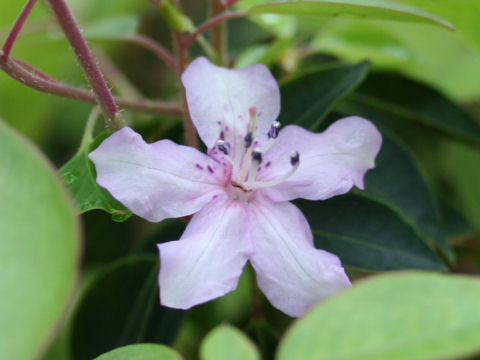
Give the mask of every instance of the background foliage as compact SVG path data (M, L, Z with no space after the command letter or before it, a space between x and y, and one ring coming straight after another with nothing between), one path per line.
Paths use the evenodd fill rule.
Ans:
M289 1L242 0L233 8L246 10L249 16L228 21L228 64L234 68L260 62L269 66L281 84L283 125L295 123L318 132L340 117L356 114L372 120L385 137L375 168L365 176L366 191L357 191L322 202L298 201L314 232L316 246L337 254L358 286L319 305L303 319L294 323L262 299L263 318L251 317L248 273L241 278L238 290L224 297L186 312L163 308L158 303L156 243L179 238L186 224L182 219L150 224L134 216L95 183L94 168L85 156L109 134L99 120L94 128L86 126L92 105L33 91L0 72L0 198L0 295L0 329L0 358L91 359L225 359L225 353L242 355L238 359L456 359L480 353L480 279L480 185L480 3L467 0L371 0ZM169 23L155 5L147 1L135 0L100 1L71 0L70 4L115 94L125 97L177 101L178 95L174 72L148 50L130 42L129 36L144 34L172 50ZM39 1L14 47L13 55L70 85L89 87L74 56L46 5ZM180 116L156 115L124 110L121 118L151 141L163 138L184 142ZM23 3L0 2L0 39L4 40ZM194 24L200 24L209 16L205 1L184 0L181 8ZM191 58L205 54L197 42L191 49Z

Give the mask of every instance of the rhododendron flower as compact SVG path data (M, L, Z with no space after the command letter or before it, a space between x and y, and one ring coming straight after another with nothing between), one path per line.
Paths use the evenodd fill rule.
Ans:
M125 127L108 138L90 155L98 173L97 182L134 213L152 222L194 214L180 240L159 244L160 262L159 286L161 303L169 307L185 309L221 296L235 289L245 263L250 261L257 274L258 286L274 306L291 316L300 316L320 300L351 285L337 256L314 247L312 233L301 211L288 201L297 198L322 200L348 192L354 185L363 189L363 177L367 170L372 168L381 143L381 135L369 121L358 117L350 117L337 121L322 133L315 134L293 124L279 130L280 125L276 120L280 110L280 95L277 83L264 65L254 65L242 70L233 70L217 67L204 58L198 58L187 68L182 77L191 116L200 137L208 148L207 155L191 147L178 145L166 139L148 145L131 128Z

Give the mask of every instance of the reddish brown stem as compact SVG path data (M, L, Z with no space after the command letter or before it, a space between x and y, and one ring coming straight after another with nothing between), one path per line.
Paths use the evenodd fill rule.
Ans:
M197 37L205 32L209 29L227 20L246 16L246 12L242 11L237 11L233 12L227 12L219 15L210 19L204 23L199 26L196 31L191 34L184 39L183 44L184 48L189 48L193 43Z
M17 37L20 31L36 2L36 0L29 0L21 12L10 32L8 36L2 49L3 55L7 57L10 56L11 51Z
M175 31L174 34L174 41L178 64L177 67L177 74L178 84L182 100L184 119L185 139L187 144L195 148L198 148L198 142L195 128L192 121L189 111L187 103L185 89L181 80L181 76L185 68L187 60L186 48L183 44L183 36L181 32Z
M0 50L0 69L19 82L29 87L39 91L68 98L74 99L94 104L98 103L96 96L90 91L84 89L78 88L64 84L28 64L18 61L11 57L6 58ZM127 99L115 97L115 101L123 107L148 113L180 115L184 113L182 106L178 104L147 100Z
M178 71L178 66L176 61L172 54L155 41L143 35L137 34L132 36L125 38L126 40L144 47L150 50L154 53L160 58L164 60L173 70Z
M118 109L113 97L99 69L85 40L82 35L80 30L69 8L64 0L47 0L53 11L57 20L75 53L78 61L83 69L89 83L107 120L109 127L114 131L118 126L117 121Z

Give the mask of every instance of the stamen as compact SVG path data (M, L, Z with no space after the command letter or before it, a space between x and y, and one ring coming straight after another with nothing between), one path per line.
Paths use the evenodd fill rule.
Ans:
M299 154L296 150L291 153L290 160L291 165L292 163L292 168L286 173L282 176L274 180L265 182L254 182L247 187L250 191L251 190L262 188L265 188L277 185L283 182L293 174L298 168L300 163L300 159Z
M228 146L224 140L218 140L217 143L217 147L219 150L220 151L226 155L229 155L229 151Z
M296 166L295 165L300 162L298 161L300 160L298 151L292 151L290 155L290 162L292 166Z
M268 137L272 139L276 139L278 136L281 125L281 123L277 121L274 121L268 133Z
M254 184L257 174L260 163L261 165L262 159L262 150L258 148L257 148L253 150L251 157L252 161L251 162L250 169L247 182L245 184L245 188L248 189Z
M250 121L249 128L249 132L254 132L256 128L257 116L257 112L256 107L250 107L249 109Z

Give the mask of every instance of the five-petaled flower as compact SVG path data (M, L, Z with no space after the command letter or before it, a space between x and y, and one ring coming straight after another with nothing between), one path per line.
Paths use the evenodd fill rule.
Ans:
M363 189L363 177L367 170L372 168L381 143L381 135L369 121L358 117L350 117L335 122L323 133L315 134L292 124L279 131L280 92L276 81L264 65L254 65L242 70L230 70L213 65L204 58L198 58L187 68L182 77L190 113L200 137L208 148L207 156L193 148L176 144L168 140L147 144L131 128L125 127L108 138L90 155L98 173L97 182L134 213L152 222L194 214L180 240L159 244L160 264L159 282L161 303L170 307L185 309L221 296L235 289L245 263L250 261L257 274L258 285L272 304L290 316L301 316L318 301L351 284L337 256L314 247L312 234L304 215L289 200L300 198L322 200L348 192L354 185Z

